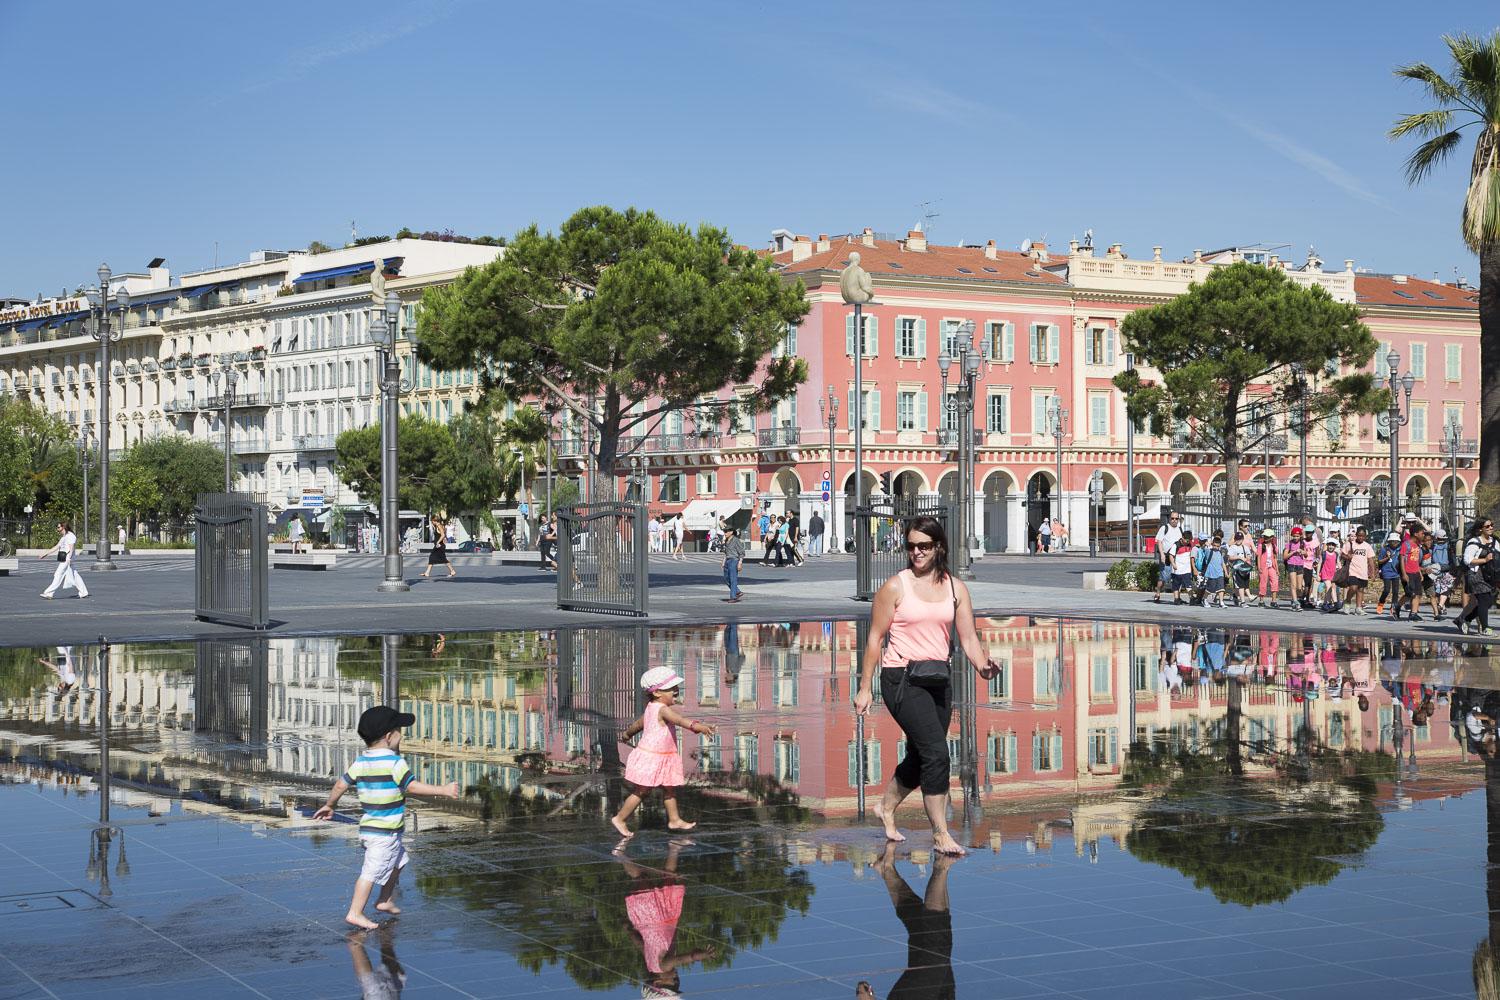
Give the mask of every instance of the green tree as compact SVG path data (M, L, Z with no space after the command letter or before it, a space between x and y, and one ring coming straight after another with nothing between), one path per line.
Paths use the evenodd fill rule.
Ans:
M209 443L178 436L161 436L139 442L128 449L120 462L111 466L111 507L114 512L128 511L145 520L183 526L190 521L200 493L222 492L224 457L221 449ZM117 491L118 476L125 481L130 500L140 506L117 506L113 494Z
M459 509L477 511L487 515L492 503L506 491L501 460L497 445L498 428L492 411L487 406L470 407L456 418L450 426L453 439L454 457L451 471Z
M462 496L454 474L455 458L454 438L448 426L428 419L419 413L400 418L398 432L398 501L401 507L426 514L457 513L462 509ZM373 425L340 433L336 442L338 476L367 501L379 502L381 461L380 426Z
M56 477L60 476L67 458L75 449L70 432L62 421L26 400L8 400L0 404L0 516L19 517L28 503L38 515L49 508Z
M1364 368L1378 346L1353 305L1337 303L1322 287L1299 287L1280 270L1242 261L1214 271L1173 300L1128 315L1120 327L1125 347L1161 376L1158 380L1144 380L1139 370L1123 372L1113 380L1126 396L1128 418L1157 434L1182 433L1193 447L1216 453L1225 467L1229 507L1238 507L1241 459L1271 436L1279 419L1299 417L1304 400L1309 422L1334 414L1375 412L1389 398ZM1306 373L1305 392L1299 396L1294 377L1298 366ZM1327 375L1324 365L1335 359L1348 375Z
M1479 256L1480 377L1480 478L1485 484L1500 484L1500 28L1487 38L1461 34L1443 37L1453 65L1447 78L1422 62L1396 68L1396 76L1417 81L1436 108L1399 117L1388 133L1393 140L1415 135L1425 139L1406 161L1406 177L1412 185L1420 182L1463 145L1463 130L1476 125L1470 172L1461 218L1461 233L1465 244Z
M110 488L110 512L116 520L127 523L132 533L136 523L142 520L157 520L156 512L160 510L163 502L162 491L151 467L145 463L119 461L111 465Z
M550 428L543 414L534 407L525 406L517 409L514 415L504 421L498 429L498 447L505 494L512 498L521 490L522 480L527 484L534 484L544 472L547 454L547 438ZM529 485L529 494L536 495L535 485Z
M768 260L734 244L723 230L703 224L697 230L664 221L651 212L593 207L578 211L553 235L530 225L509 241L507 252L491 264L469 270L449 286L426 290L419 322L421 359L442 369L479 368L483 395L494 400L555 397L592 428L594 466L606 476L671 412L696 407L701 419L719 419L730 404L703 401L731 385L746 393L734 406L760 410L789 395L806 376L805 362L794 357L767 358L788 327L808 311L802 285L785 283ZM634 443L621 439L635 431Z

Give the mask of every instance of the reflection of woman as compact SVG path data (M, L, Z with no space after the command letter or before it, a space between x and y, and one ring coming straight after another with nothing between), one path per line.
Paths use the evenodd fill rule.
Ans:
M953 941L947 886L948 872L954 860L951 856L937 855L923 896L919 898L895 868L894 845L888 843L883 858L875 866L882 876L898 917L904 925L908 938L907 967L887 995L887 1000L949 1000L957 994L951 962ZM855 990L858 1000L874 1000L874 993L868 983L862 981Z
M624 901L633 936L641 946L646 972L642 995L647 998L678 997L680 990L678 967L712 957L716 952L711 946L679 955L673 949L685 895L685 883L677 876L678 854L681 846L690 841L674 840L669 844L667 858L661 870L647 870L619 854L626 875L632 880L631 890Z
M905 533L908 568L889 579L874 596L870 632L862 666L861 687L853 702L857 713L863 716L871 707L874 670L880 665L882 698L906 736L907 754L897 767L876 811L890 841L906 840L895 826L895 812L900 803L919 786L934 835L934 849L941 853L960 855L966 852L950 835L947 825L950 762L947 739L952 707L951 683L910 683L911 666L951 662L954 631L979 675L988 680L997 673L977 635L969 591L948 573L946 534L940 521L925 515L908 522Z

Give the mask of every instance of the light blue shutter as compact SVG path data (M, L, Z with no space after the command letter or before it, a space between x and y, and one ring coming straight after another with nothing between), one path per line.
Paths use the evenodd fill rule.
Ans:
M1014 346L1014 336L1015 330L1013 322L1006 322L1004 325L1004 346L1002 360L1009 362L1013 362L1015 357Z
M878 431L881 425L880 420L881 392L877 389L868 391L870 413L866 422L869 429Z
M851 386L848 391L848 397L846 411L846 429L853 430L855 426L855 394L854 390Z
M1386 357L1391 348L1389 343L1379 343L1375 359L1375 376L1377 380L1382 380L1386 378L1389 372L1389 368L1386 359Z
M1042 360L1038 350L1038 345L1037 332L1039 324L1032 323L1029 328L1028 344L1029 350L1029 360L1033 363L1038 363Z
M1106 354L1105 363L1109 365L1114 365L1116 358L1116 332L1113 327L1106 330Z
M1096 363L1092 328L1086 328L1084 332L1085 334L1085 363L1091 365Z
M854 318L853 313L846 315L846 355L852 357L854 354L855 343L854 342Z
M1033 739L1032 770L1039 772L1045 770L1045 763L1044 750L1046 739L1045 735L1041 733L1034 733Z
M916 430L925 433L928 429L928 394L924 389L916 394L917 403L916 408Z
M1006 765L1005 770L1008 772L1014 772L1018 770L1017 749L1017 738L1014 733L1010 733L1005 737L1006 749Z
M1055 364L1060 362L1060 327L1056 324L1049 326L1048 337L1049 361Z
M1052 733L1050 740L1050 758L1051 770L1059 772L1062 768L1062 756L1063 750L1062 741L1062 737L1060 733Z
M984 331L981 348L982 358L986 361L993 360L993 347L998 324L987 321L984 326Z
M878 336L879 324L878 317L872 316L866 316L866 339L864 347L864 353L866 357L877 357L879 353L878 344Z
M1109 761L1110 765L1116 765L1118 762L1118 728L1110 728L1109 733Z
M1033 435L1044 435L1047 430L1047 397L1043 395L1033 395Z
M916 321L916 356L922 358L927 357L927 326L925 318L918 318Z

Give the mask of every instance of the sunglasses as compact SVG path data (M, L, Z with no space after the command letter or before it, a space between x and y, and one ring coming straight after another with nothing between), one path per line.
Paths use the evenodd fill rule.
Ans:
M916 542L908 541L906 544L906 551L911 552L927 553L934 550L936 543L930 541L926 542Z

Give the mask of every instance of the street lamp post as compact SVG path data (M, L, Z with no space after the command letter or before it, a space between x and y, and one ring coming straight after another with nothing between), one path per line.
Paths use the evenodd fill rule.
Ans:
M1090 557L1097 557L1097 542L1098 532L1096 526L1098 518L1098 509L1103 499L1103 473L1096 469L1091 475L1089 483L1090 505L1090 513L1089 524L1090 528L1089 547Z
M955 573L961 579L974 580L972 566L973 534L971 529L973 493L973 416L975 389L981 359L972 342L975 326L973 320L964 320L959 329L959 337L956 344L943 343L938 361L944 410L957 418L949 421L957 436L957 523L953 534L958 546L955 562ZM956 388L951 398L947 390L949 369L957 361Z
M840 487L836 472L836 428L839 400L831 383L827 388L827 397L819 399L820 418L827 425L829 436L829 476L831 488L829 492L828 546L826 551L830 554L839 551L837 528L839 521L837 513L837 498Z
M1459 483L1457 471L1458 454L1463 445L1462 434L1462 424L1452 416L1444 426L1444 443L1448 450L1450 462L1450 472L1448 485L1449 493L1449 531L1451 535L1459 531L1457 498Z
M1304 367L1299 363L1293 363L1292 368L1299 412L1297 429L1299 440L1300 474L1298 492L1299 516L1305 516L1308 512L1308 453L1307 398L1308 383Z
M378 363L382 366L381 389L381 427L382 449L381 484L381 535L383 554L384 578L377 588L378 592L393 593L409 591L410 587L403 579L403 560L399 535L398 472L398 397L410 388L410 382L402 376L397 350L399 311L399 295L388 291L382 309L379 304L374 308L370 326L371 339L377 344Z
M1127 412L1126 429L1126 472L1127 482L1125 492L1127 504L1127 549L1133 555L1137 550L1137 531L1134 490L1135 486L1134 463L1134 422ZM1124 355L1125 372L1135 371L1135 355L1127 351Z
M76 443L77 447L83 482L82 515L80 519L80 523L82 534L82 542L86 549L88 538L89 498L89 479L88 474L91 458L89 447L87 426L81 429Z
M1057 521L1062 524L1063 508L1062 470L1063 456L1063 440L1066 430L1069 413L1068 409L1062 406L1060 397L1053 396L1049 412L1049 424L1050 430L1055 439L1056 457Z
M101 264L97 270L99 286L86 294L95 321L90 334L99 344L99 358L96 371L99 397L98 406L98 420L101 460L99 484L99 522L98 541L93 569L107 571L117 569L111 558L112 547L109 543L109 440L110 434L109 397L112 381L110 345L120 340L124 326L124 311L129 307L130 295L123 286L112 294L108 285L113 273L107 264ZM121 310L119 324L111 324L109 317L112 302Z
M850 414L854 435L856 547L862 552L868 550L868 520L857 515L864 504L863 463L863 436L864 408L862 374L864 328L863 321L863 307L873 301L873 283L870 275L860 265L860 254L856 251L849 254L849 263L840 275L840 293L844 304L854 306L852 349L854 372L854 396Z
M1390 524L1393 531L1398 524L1397 499L1399 488L1399 429L1410 421L1410 408L1415 379L1409 370L1403 377L1397 374L1401 358L1399 353L1393 349L1386 356L1388 373L1387 381L1390 397L1387 411L1390 452ZM1403 411L1400 398L1403 389L1405 397L1405 410Z
M223 388L223 409L225 476L224 490L226 494L232 492L232 463L233 459L231 429L232 413L232 405L240 373L233 366L231 357L226 354L219 357L219 368L208 376L217 394L222 380Z

